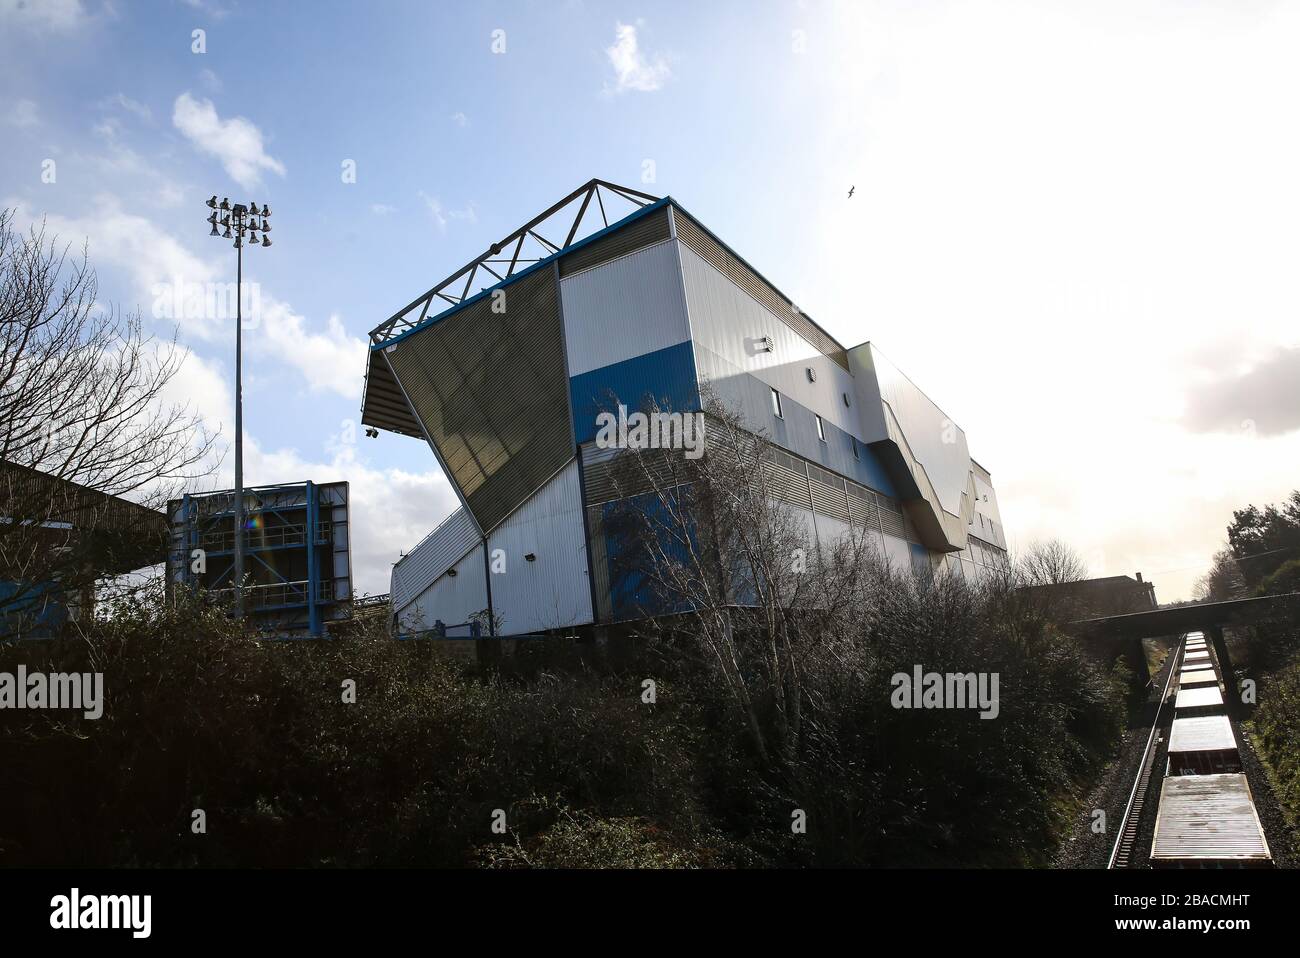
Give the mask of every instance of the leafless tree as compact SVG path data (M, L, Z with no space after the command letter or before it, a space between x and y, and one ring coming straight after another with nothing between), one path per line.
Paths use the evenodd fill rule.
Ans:
M877 580L870 570L883 561L864 528L852 528L832 545L818 546L783 495L781 474L770 467L772 448L765 438L745 429L738 415L705 389L705 456L692 460L679 449L623 449L608 467L618 499L602 522L619 552L612 560L615 594L623 597L625 608L614 610L614 617L643 618L646 628L662 636L689 637L675 649L688 656L696 651L723 686L748 728L755 751L764 763L787 766L798 755L809 721L810 672L844 661L843 645L862 635L861 601Z
M159 509L180 484L210 471L213 440L187 406L165 402L166 388L176 378L186 354L174 341L159 342L146 334L138 314L123 315L97 304L97 278L84 253L75 259L40 227L24 235L15 230L13 212L0 210L0 580L8 581L7 595L0 595L0 614L56 581L65 593L83 591L108 569L119 571L145 555L160 556L161 517L144 511Z
M1088 577L1088 569L1085 562L1074 549L1059 539L1053 539L1034 543L1021 559L1021 572L1027 585L1058 585L1079 581Z

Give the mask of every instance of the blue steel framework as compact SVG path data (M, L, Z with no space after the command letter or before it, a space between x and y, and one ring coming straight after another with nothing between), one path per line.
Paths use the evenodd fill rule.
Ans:
M310 482L249 488L245 490L243 547L246 560L245 616L264 631L286 634L325 635L327 623L348 617L351 595L347 482L320 484ZM169 504L168 514L172 528L172 546L168 557L169 583L222 598L233 595L235 567L235 498L231 490L186 496ZM204 571L194 572L194 551L202 550Z

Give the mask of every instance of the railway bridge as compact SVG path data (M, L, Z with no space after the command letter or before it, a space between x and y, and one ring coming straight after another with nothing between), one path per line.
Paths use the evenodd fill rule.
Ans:
M1179 606L1079 620L1069 624L1069 631L1084 640L1114 644L1127 658L1146 667L1141 645L1142 639L1202 632L1209 637L1226 682L1233 675L1233 668L1224 637L1225 627L1272 623L1300 625L1300 593L1285 594ZM1229 695L1229 709L1237 697Z

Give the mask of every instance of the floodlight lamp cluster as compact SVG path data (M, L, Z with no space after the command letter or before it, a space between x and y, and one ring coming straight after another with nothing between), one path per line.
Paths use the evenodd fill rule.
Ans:
M259 209L255 201L246 205L237 203L231 204L227 196L218 203L215 193L205 204L211 211L206 221L211 225L210 235L233 240L235 248L241 248L245 245L269 247L273 243L266 234L272 229L269 219L271 212L269 204ZM259 243L258 231L262 233Z

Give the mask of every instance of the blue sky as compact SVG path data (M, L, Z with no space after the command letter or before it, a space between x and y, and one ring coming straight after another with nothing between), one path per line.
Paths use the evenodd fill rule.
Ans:
M274 246L245 257L246 276L260 285L262 317L246 337L245 410L248 482L349 479L353 484L359 586L386 592L388 564L427 533L455 502L427 448L399 436L357 440L365 332L517 225L594 175L679 199L843 342L874 341L967 430L973 455L992 471L1013 544L1055 534L1075 543L1097 575L1147 571L1163 600L1187 593L1219 543L1233 506L1282 498L1300 476L1300 414L1289 412L1300 335L1292 273L1297 215L1296 11L1287 5L1141 2L1111 4L742 2L283 3L0 0L0 202L76 244L88 239L104 301L139 310L160 334L168 323L152 316L156 283L228 281L234 250L206 234L204 199L212 194L273 205ZM193 352L177 394L230 434L232 324L204 317L182 319L179 338ZM495 30L505 31L505 53L492 52ZM193 52L193 30L203 30L206 52Z

